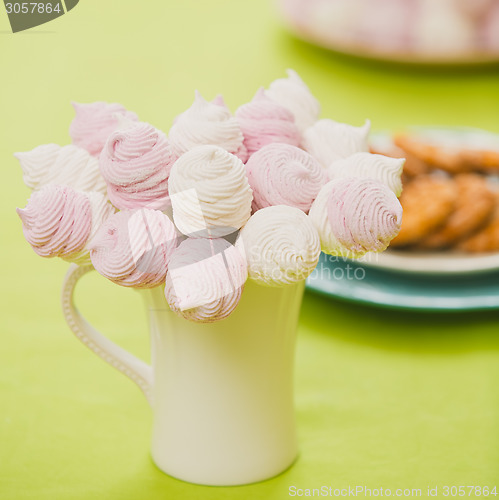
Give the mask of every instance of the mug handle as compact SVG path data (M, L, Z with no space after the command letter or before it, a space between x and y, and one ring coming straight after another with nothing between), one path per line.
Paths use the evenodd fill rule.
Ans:
M151 366L122 348L107 338L90 325L77 309L74 303L74 290L79 279L94 268L90 265L82 266L72 263L63 281L62 294L62 307L64 316L70 328L79 340L106 362L127 376L141 389L149 403L152 407L152 400L153 374Z

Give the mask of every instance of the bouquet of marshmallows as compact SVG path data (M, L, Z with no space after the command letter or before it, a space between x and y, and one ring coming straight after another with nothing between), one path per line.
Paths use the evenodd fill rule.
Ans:
M219 95L210 103L197 92L192 106L175 118L168 135L148 123L140 122L136 114L115 103L74 104L76 115L69 128L72 144L63 146L49 144L15 155L21 164L24 181L33 191L25 209L18 209L25 238L39 256L62 258L80 265L92 265L101 275L122 286L138 288L162 287L171 310L192 321L209 322L227 318L237 305L247 278L266 286L288 286L305 279L316 267L321 249L328 254L355 257L384 250L400 230L402 211L398 198L402 190L400 178L404 160L368 153L369 121L359 128L327 119L319 120L320 106L300 77L289 69L287 78L275 80L267 89L259 89L252 101L239 107L233 115Z

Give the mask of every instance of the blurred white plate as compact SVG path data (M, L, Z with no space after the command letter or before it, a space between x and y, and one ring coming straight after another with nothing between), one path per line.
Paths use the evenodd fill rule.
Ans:
M481 254L476 255L459 252L446 251L436 252L422 252L402 250L393 250L389 249L381 254L368 254L361 259L359 263L369 267L374 267L387 270L411 273L420 273L437 275L450 274L455 275L499 270L499 253Z

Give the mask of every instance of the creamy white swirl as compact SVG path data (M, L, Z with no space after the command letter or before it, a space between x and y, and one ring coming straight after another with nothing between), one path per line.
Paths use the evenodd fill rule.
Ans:
M312 126L306 129L303 133L302 145L304 149L314 156L325 168L329 167L333 161L345 158L357 152L369 152L368 137L370 130L370 121L366 120L365 124L361 127L357 127L327 119L324 119L317 122Z
M143 208L134 210L125 210L112 215L103 223L90 243L90 257L95 268L101 275L122 286L140 288L151 288L159 285L164 282L171 256L178 243L178 234L171 220L160 211Z
M244 138L239 125L236 119L225 105L221 96L217 96L214 102L208 102L197 91L192 106L177 117L169 133L169 138L177 157L198 146L205 145L216 145L237 156L245 163L248 156L246 148L243 143Z
M246 169L250 185L253 191L253 211L269 206L278 205L286 205L293 206L307 213L321 188L328 181L326 171L318 161L309 154L301 149L287 144L268 144L252 155L246 165Z
M33 192L25 209L18 209L17 211L23 223L23 231L26 239L38 255L45 257L60 257L68 261L80 264L85 264L89 262L89 253L88 242L101 224L114 210L101 193L94 192L88 193L77 191L68 186L56 185L47 185L38 190Z
M368 252L380 252L385 250L391 240L398 234L402 220L402 208L395 194L384 183L371 179L342 178L331 181L322 188L312 206L309 216L320 235L322 250L327 254L345 256L353 258L359 257Z
M237 244L244 249L248 265L249 277L262 285L275 286L288 285L306 279L316 267L320 253L320 242L318 233L308 216L301 210L291 206L279 205L264 208L254 213L242 230Z
M168 190L168 179L171 168L176 158L164 133L147 123L139 123L133 126L114 132L109 138L99 158L100 168L102 175L108 183L108 194L111 201L118 209L131 209L145 207L153 209L164 210L170 205Z
M138 121L137 115L133 112L126 110L122 105L115 103L100 102L85 104L72 102L76 114L70 126L69 132L72 139L73 144L78 146L86 150L93 155L98 156L105 144L107 139L112 132L118 129L121 120L132 121Z
M199 322L214 322L225 318L231 314L239 302L244 284L247 278L247 264L245 259L238 249L223 239L188 238L182 242L174 252L170 261L165 287L165 296L170 307L176 313L189 320Z
M60 146L56 144L47 144L36 147L32 151L15 153L14 156L19 160L23 173L23 179L27 187L35 190L49 184L66 185L78 190L87 191L96 191L106 194L107 185L99 170L98 160L83 149L72 145Z
M220 237L231 233L242 227L249 218L251 212L252 192L247 179L244 164L235 156L216 146L200 146L182 155L174 164L170 174L169 183L169 190L172 204L174 221L177 227L183 234L195 237Z
M297 127L302 131L316 122L320 114L320 105L317 99L311 93L307 86L295 71L287 69L288 78L278 79L271 83L268 90L266 90L266 95L276 102L288 109L293 113Z
M382 155L361 152L363 153L356 153L344 159L333 162L327 170L330 180L347 177L362 178L371 178L379 181L387 185L398 197L402 191L402 185L401 176L405 162L405 158L393 158Z

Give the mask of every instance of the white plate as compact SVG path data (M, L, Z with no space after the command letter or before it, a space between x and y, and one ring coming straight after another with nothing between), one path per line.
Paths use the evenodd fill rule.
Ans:
M411 273L420 273L437 275L464 274L499 270L499 253L479 254L475 255L458 252L447 251L437 252L422 252L402 250L393 250L389 249L380 254L368 254L361 258L359 263L366 266L379 268L387 270Z

